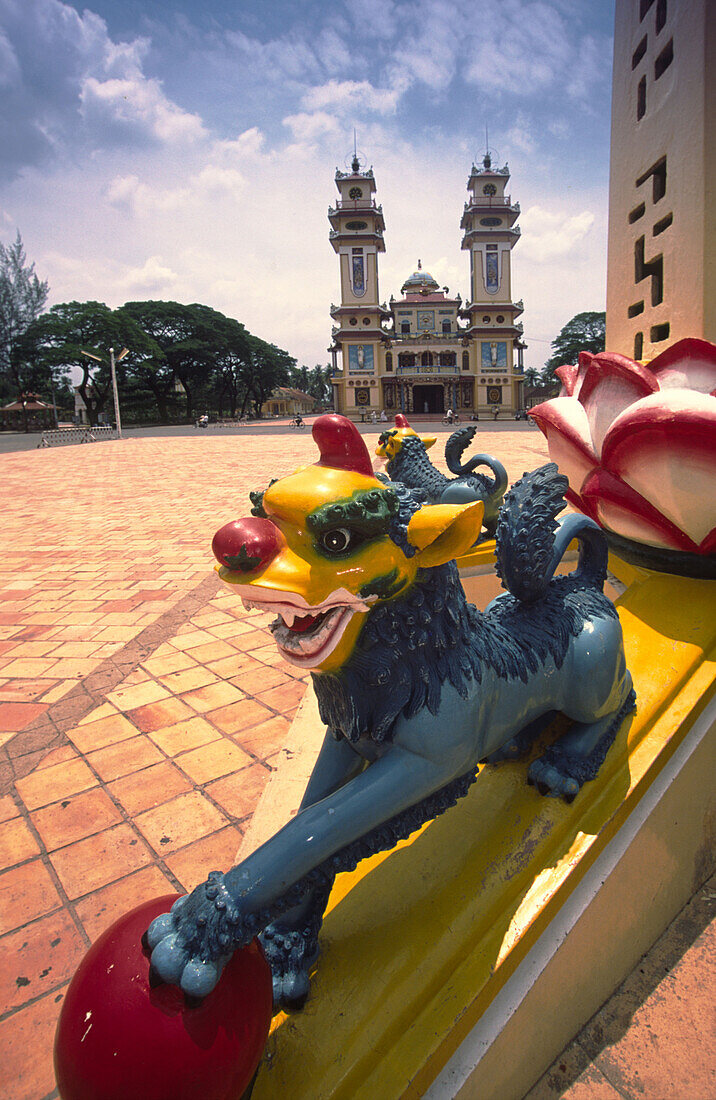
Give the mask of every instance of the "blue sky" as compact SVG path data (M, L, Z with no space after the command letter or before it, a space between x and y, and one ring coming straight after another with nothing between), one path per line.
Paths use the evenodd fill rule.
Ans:
M50 281L52 302L92 298L114 306L138 297L201 301L243 321L251 331L286 348L302 363L326 362L330 332L329 303L339 297L337 263L328 241L327 205L335 200L334 167L343 167L357 127L359 146L374 169L386 221L386 254L380 260L381 298L396 294L419 257L441 284L468 296L468 257L461 249L459 224L470 166L484 151L486 123L500 163L510 162L512 199L520 200L522 237L513 253L513 294L525 301L526 364L540 367L559 328L577 311L604 308L613 0L297 0L262 3L180 0L89 0L87 8L55 0L0 0L0 238L7 243L19 228L39 274Z

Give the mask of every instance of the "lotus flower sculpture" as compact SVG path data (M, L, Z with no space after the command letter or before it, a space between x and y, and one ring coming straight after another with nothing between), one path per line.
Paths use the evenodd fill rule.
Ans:
M563 387L560 396L537 406L530 414L546 436L551 457L569 480L568 500L607 530L614 548L624 556L658 569L695 575L713 575L716 566L716 344L691 338L679 341L648 363L611 353L580 353L578 365L557 368Z

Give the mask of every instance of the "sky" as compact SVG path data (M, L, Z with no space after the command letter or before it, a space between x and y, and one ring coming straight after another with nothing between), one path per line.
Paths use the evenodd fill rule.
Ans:
M55 0L0 0L0 240L7 245L20 230L29 258L50 285L49 305L72 300L99 300L114 308L128 300L160 299L203 303L241 321L251 332L286 349L302 364L327 363L331 330L330 303L339 301L338 264L328 240L327 208L338 197L333 176L350 162L355 127L359 154L374 171L386 224L386 249L379 266L381 300L394 296L420 260L440 284L469 297L468 253L461 251L460 222L470 168L485 152L487 125L494 160L510 167L512 199L521 203L521 238L513 251L513 296L524 300L525 365L540 368L559 329L576 313L605 307L613 0L233 0L89 0L87 7Z

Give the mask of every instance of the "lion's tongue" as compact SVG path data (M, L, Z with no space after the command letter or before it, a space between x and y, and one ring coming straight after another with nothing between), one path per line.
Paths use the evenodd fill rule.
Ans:
M292 631L302 633L311 629L322 615L307 615L303 617L296 617L293 622L291 628Z

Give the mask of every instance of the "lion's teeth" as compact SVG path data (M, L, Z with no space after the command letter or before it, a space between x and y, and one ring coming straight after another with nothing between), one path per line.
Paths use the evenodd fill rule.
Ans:
M285 609L281 609L280 612L281 617L287 627L291 628L297 616L295 612L287 608Z

